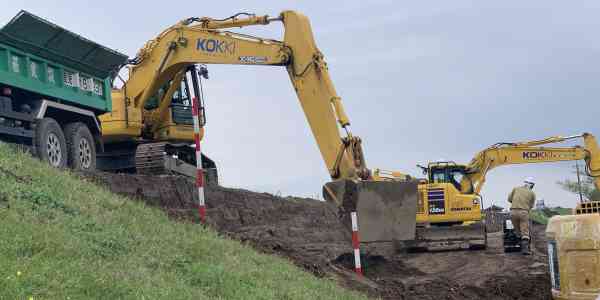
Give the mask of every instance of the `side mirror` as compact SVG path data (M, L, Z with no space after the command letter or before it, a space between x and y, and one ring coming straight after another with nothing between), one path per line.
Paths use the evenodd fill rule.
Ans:
M419 164L415 165L420 168L422 171L423 175L427 175L428 173L428 168L423 166Z
M209 79L208 72L208 70L206 66L200 66L199 70L198 68L198 73L201 77L205 79Z

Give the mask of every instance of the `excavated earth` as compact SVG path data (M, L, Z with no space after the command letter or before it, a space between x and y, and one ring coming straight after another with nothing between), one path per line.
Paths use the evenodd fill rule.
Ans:
M206 191L207 217L208 224L222 234L249 244L262 252L288 258L295 264L319 277L332 278L346 288L360 291L375 298L392 299L550 299L550 288L543 226L534 226L534 255L528 257L517 253L503 254L501 236L498 232L488 235L489 247L485 251L454 251L430 253L399 253L384 257L365 253L363 260L366 276L360 277L353 273L353 258L349 231L338 222L335 208L329 204L318 200L289 197L277 197L270 194L220 187L208 187ZM173 219L184 222L198 222L195 188L187 179L173 176L147 176L124 174L95 173L85 174L84 178L105 186L112 191L163 209Z

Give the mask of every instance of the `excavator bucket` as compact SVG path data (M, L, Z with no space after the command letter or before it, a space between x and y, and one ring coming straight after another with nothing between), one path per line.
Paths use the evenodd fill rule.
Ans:
M392 181L364 181L356 182L349 180L340 180L327 183L323 188L324 198L329 202L335 203L338 208L338 218L351 231L351 212L357 212L360 241L364 243L377 242L388 242L414 240L416 227L417 187L417 181L396 182Z

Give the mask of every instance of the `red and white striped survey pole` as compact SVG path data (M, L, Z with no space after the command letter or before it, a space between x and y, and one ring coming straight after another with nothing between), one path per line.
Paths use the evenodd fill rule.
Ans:
M358 275L362 275L362 272L360 256L360 243L358 231L358 227L357 214L356 212L351 212L352 234L352 242L354 253L355 267L355 271Z
M200 132L199 109L198 97L192 97L192 110L194 129L195 150L196 154L196 165L197 169L196 180L196 184L198 192L198 198L199 200L198 207L200 219L203 224L205 224L206 210L205 204L204 183L204 178L203 173L201 156L200 139Z

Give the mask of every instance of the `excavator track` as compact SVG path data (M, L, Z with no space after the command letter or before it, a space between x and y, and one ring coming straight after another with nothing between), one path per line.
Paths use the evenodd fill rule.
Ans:
M174 144L167 142L159 142L157 143L146 143L138 145L136 149L135 160L136 173L146 175L158 175L173 174L182 175L191 178L196 178L197 174L195 149L186 144ZM202 154L202 165L204 172L205 182L207 186L218 185L218 176L215 163L209 158Z
M408 250L414 252L429 252L453 250L485 250L487 247L487 236L486 227L484 222L476 222L468 225L442 226L417 226L416 233L416 239L408 244Z
M135 161L136 171L138 174L149 175L157 175L166 174L170 173L166 166L166 158L167 154L166 149L167 142L162 142L160 143L151 143L141 144L137 146L135 157Z

